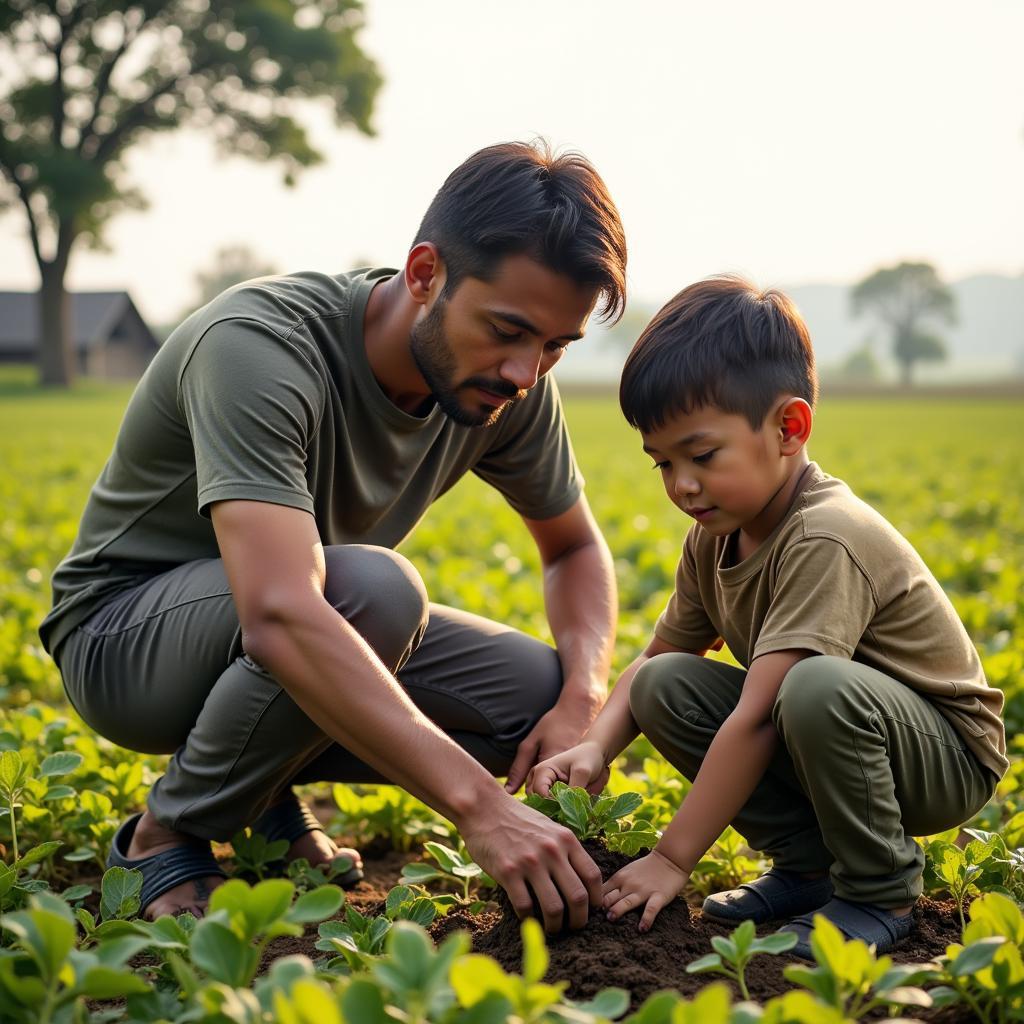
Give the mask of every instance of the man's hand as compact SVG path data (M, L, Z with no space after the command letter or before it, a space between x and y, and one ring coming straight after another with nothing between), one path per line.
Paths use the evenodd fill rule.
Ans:
M456 823L467 847L476 862L504 888L517 914L521 919L533 913L532 891L540 908L546 932L555 933L562 929L567 909L569 928L580 929L587 923L590 905L599 906L602 899L600 871L572 833L519 801L498 794L493 802L469 819Z
M639 932L648 932L658 913L682 891L689 877L688 873L657 851L653 849L649 854L625 866L613 875L603 886L604 897L602 906L606 909L608 920L613 921L623 914L640 906L645 906L639 925Z
M600 707L602 698L597 698L591 701L576 701L571 704L564 698L540 718L534 727L521 742L509 771L505 789L510 794L517 792L535 765L576 745L591 724Z
M526 783L527 793L548 797L553 782L560 781L572 786L582 787L592 794L600 793L608 779L609 770L603 752L596 742L585 741L537 764L528 775Z

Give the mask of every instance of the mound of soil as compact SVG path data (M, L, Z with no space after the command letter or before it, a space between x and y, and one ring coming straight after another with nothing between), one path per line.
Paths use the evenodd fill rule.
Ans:
M728 934L731 929L703 918L701 912L679 899L663 909L650 933L638 932L639 912L633 912L611 924L600 909L592 909L587 926L579 931L567 931L548 937L550 964L547 981L568 981L567 996L577 1000L590 998L603 988L617 986L632 992L634 1010L652 993L671 987L690 997L719 976L686 973L685 966L712 951L711 936ZM497 899L498 911L479 915L451 914L435 923L431 931L436 941L460 927L471 932L474 950L494 957L507 971L521 972L522 954L520 923L503 892ZM922 899L915 910L917 929L893 954L896 961L910 963L923 962L945 952L947 944L959 940L959 922L954 903L940 903ZM787 963L805 962L788 956L754 957L745 974L752 999L763 1002L792 988L783 978L782 969ZM606 878L632 859L589 842L586 848ZM770 924L758 930L763 934L773 931L776 926Z

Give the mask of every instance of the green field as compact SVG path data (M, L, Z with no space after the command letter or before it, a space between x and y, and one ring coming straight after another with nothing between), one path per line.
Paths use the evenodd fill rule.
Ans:
M77 994L107 997L131 992L123 964L148 944L140 924L91 938L80 914L79 952L72 954L65 912L34 893L46 888L66 895L62 904L97 913L98 875L112 831L124 814L139 806L161 759L136 757L95 739L63 702L57 672L39 646L35 628L49 604L48 575L71 544L88 490L109 450L129 388L92 383L69 395L40 393L15 373L0 377L0 748L0 804L16 809L0 817L4 862L0 869L0 911L8 911L0 949L0 1020L68 1020ZM1009 907L1024 893L1017 847L1024 845L1024 767L1018 735L1024 730L1024 505L1024 410L1018 402L941 399L824 400L816 420L810 455L878 509L916 546L952 600L980 651L989 680L1006 693L1006 720L1015 766L975 825L1001 834L962 856L947 834L932 845L928 881L932 892L955 891L960 882L1006 893ZM568 396L566 406L576 453L588 483L588 497L616 558L621 608L615 667L621 670L642 646L667 598L686 521L667 501L634 432L623 423L613 399ZM438 502L403 549L421 571L432 599L464 607L547 637L537 558L526 530L498 495L471 477ZM1024 1007L1024 920L979 926L967 938L988 939L971 970L941 981L952 992L962 983L984 1019L1003 1020L1001 1007ZM145 984L172 979L196 1016L135 1016L139 1020L377 1020L377 1016L322 1016L275 1009L272 1017L246 1016L257 1010L197 1010L249 985L247 973L218 975L211 955L188 948L190 936L176 936L182 969L166 966ZM382 796L338 792L337 829L363 839L384 833L399 846L445 832L422 806L398 800L389 812ZM626 763L632 774L612 777L617 791L638 790L645 801L638 813L661 825L686 789L639 743ZM702 878L707 887L741 875L757 863L742 859L727 835ZM349 992L351 961L336 981L305 979L320 992ZM131 898L118 909L112 888L101 916L132 918ZM110 974L89 989L85 981L90 956ZM280 1004L317 1006L320 996L293 991ZM119 937L129 943L101 964L99 950ZM36 988L10 981L16 973L40 982ZM722 1019L708 1001L699 1019ZM407 1015L398 1019L455 1020L461 1017ZM556 1020L542 1005L533 1020ZM847 1019L781 1015L780 1020ZM399 927L394 942L415 941ZM15 864L13 821L22 861ZM135 990L139 1007L152 998ZM24 853L41 848L35 863Z

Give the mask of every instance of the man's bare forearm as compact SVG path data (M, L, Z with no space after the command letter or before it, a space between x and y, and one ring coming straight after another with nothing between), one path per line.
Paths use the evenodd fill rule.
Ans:
M322 598L312 597L286 617L257 623L242 636L246 652L276 678L305 713L330 737L401 786L458 824L479 801L497 797L501 791L484 769L418 709L362 636Z
M562 665L564 684L560 702L580 702L596 713L605 699L618 607L612 559L606 544L599 536L564 554L545 568L544 586L547 614Z

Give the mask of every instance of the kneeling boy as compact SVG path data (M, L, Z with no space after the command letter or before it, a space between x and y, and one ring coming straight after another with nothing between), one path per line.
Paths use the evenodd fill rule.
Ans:
M817 384L808 329L789 299L775 291L760 293L743 279L722 276L690 286L668 303L644 330L625 364L619 396L626 419L640 431L670 500L698 523L686 536L673 594L644 653L628 667L580 745L536 765L527 788L545 795L556 780L594 788L608 765L640 731L694 785L655 848L604 883L604 905L611 919L642 906L641 932L683 888L694 866L729 823L774 861L772 871L745 886L707 898L703 913L722 922L795 918L785 928L798 934L797 954L807 956L814 911L826 915L845 933L887 950L912 929L911 907L922 891L923 853L913 838L960 825L985 804L1006 767L1001 692L987 685L975 649L942 590L907 540L839 480L824 473L807 455ZM744 669L701 657L724 641Z

